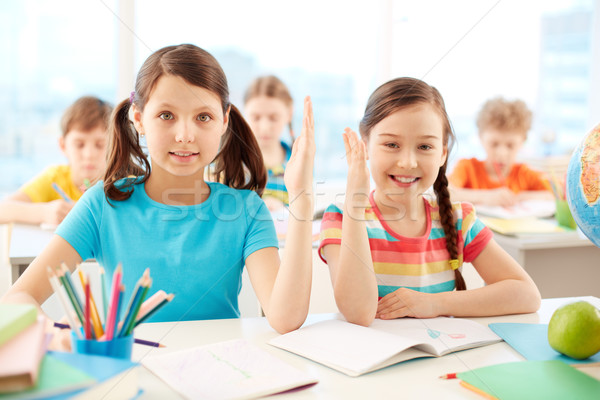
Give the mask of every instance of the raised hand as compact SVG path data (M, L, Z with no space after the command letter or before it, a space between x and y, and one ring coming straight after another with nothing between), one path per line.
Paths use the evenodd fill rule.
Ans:
M303 123L301 133L294 143L291 156L287 164L284 176L284 180L286 188L289 194L289 199L291 203L299 196L309 194L312 198L313 184L313 173L315 152L314 129L314 119L311 99L308 95L304 101Z
M343 138L344 142L348 167L348 172L346 192L346 201L347 210L352 217L352 211L358 211L357 218L363 214L359 213L369 206L368 198L370 193L370 174L367 165L367 154L365 142L359 139L357 134L349 128L346 128L343 134Z

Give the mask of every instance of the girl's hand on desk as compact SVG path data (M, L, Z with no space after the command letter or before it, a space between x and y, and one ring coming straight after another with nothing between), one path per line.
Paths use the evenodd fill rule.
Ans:
M312 200L313 178L313 171L315 152L314 129L314 120L311 99L307 96L304 101L304 105L303 124L301 134L294 143L291 156L287 164L284 175L284 180L289 196L290 202L293 202L296 197L305 194L311 194Z
M431 318L439 316L434 303L434 299L431 294L420 292L405 288L401 288L383 297L378 303L376 318L385 319L393 319L405 317L426 318Z
M42 223L53 225L59 225L73 207L75 203L69 203L61 199L44 203L42 214Z

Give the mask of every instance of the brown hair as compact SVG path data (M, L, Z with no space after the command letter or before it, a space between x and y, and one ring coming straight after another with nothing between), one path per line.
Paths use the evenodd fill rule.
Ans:
M388 116L399 110L421 104L430 104L435 109L442 119L444 132L443 141L449 153L455 141L455 137L446 111L444 102L442 97L437 89L418 79L405 77L392 80L378 87L368 100L364 115L359 125L359 130L362 137L367 140L373 127ZM448 189L448 182L446 174L448 156L445 163L440 167L437 178L433 185L434 190L438 199L440 220L445 233L446 245L451 260L458 260L457 234L452 206ZM456 290L466 290L466 285L464 279L459 269L454 269Z
M222 137L219 151L214 161L214 175L217 181L234 188L255 190L260 196L266 184L267 176L258 144L250 128L237 108L229 102L229 92L225 74L216 59L203 49L191 44L183 44L175 46L169 46L158 50L149 56L141 67L136 80L135 89L131 99L124 100L115 108L110 127L110 139L108 161L104 179L104 189L108 198L115 200L124 200L130 197L133 184L146 181L150 174L150 164L140 145L139 136L128 116L130 104L134 103L142 112L159 78L165 75L181 77L190 84L209 90L220 98L224 114L230 108L228 129ZM128 180L117 188L115 182L131 175L140 176L140 180Z
M253 98L263 96L279 99L287 106L291 109L293 109L293 100L288 88L280 79L273 75L257 77L247 89L244 96L244 105ZM293 142L294 140L294 135L291 120L288 126Z
M532 113L523 101L519 100L509 101L501 97L497 97L487 101L483 106L478 115L477 120L477 126L480 133L485 130L490 128L502 131L513 131L521 133L526 138L527 134L531 127L532 117Z
M112 105L94 96L83 96L78 99L63 112L60 124L63 138L73 129L77 129L87 133L97 127L108 128L112 111Z

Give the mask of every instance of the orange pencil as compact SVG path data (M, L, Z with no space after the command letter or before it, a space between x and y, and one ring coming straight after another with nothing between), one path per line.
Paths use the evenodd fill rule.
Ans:
M472 391L482 396L487 399L492 400L499 400L498 398L493 396L482 390L466 382L461 380L459 384L467 389Z
M91 322L93 327L96 338L100 338L104 333L99 315L92 295L90 290L89 297L90 295L90 309L91 307L90 314ZM79 267L78 271L82 287L89 285L89 275L87 279L85 278L81 269Z

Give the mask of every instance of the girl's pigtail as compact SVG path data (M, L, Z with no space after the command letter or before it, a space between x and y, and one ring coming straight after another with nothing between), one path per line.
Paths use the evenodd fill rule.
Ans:
M148 179L150 171L150 164L140 145L138 134L129 118L130 100L128 99L118 104L114 110L111 119L109 127L109 141L107 161L107 167L104 176L104 192L108 199L113 200L120 201L128 199L132 193L131 187L136 183L140 183L144 182ZM117 186L116 182L124 178L132 176L142 178L138 180L134 179L128 180Z
M260 149L252 131L240 112L234 105L230 105L229 124L226 132L223 136L221 144L221 148L214 162L215 167L214 178L216 181L237 189L247 189L256 191L261 196L266 185L267 179L267 174Z
M446 174L446 163L440 169L436 180L433 186L435 192L438 200L440 220L445 233L446 245L451 260L458 260L457 235L452 205L448 188L448 182ZM466 284L462 275L459 269L455 267L454 271L455 275L455 284L456 290L466 290Z

